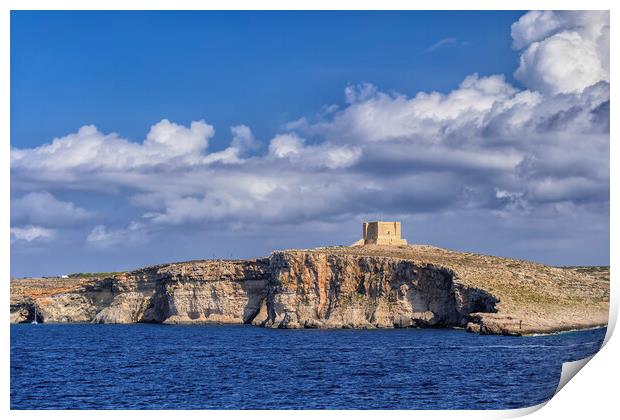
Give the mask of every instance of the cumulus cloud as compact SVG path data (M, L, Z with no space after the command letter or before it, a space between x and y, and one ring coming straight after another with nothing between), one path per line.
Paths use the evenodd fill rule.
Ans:
M272 139L269 145L269 153L277 158L298 158L301 154L304 147L304 139L300 138L296 134L292 133L293 134L282 134L278 135Z
M315 168L320 168L322 167L331 169L351 167L361 157L361 148L347 145L339 145L326 142L319 145L306 145L306 140L293 133L287 133L275 136L271 141L269 145L269 155L278 159L286 160L300 167Z
M334 142L347 142L351 143L398 140L402 138L415 136L418 141L432 144L436 139L447 135L446 130L457 131L464 126L482 124L481 119L498 103L507 103L507 99L514 99L517 90L505 82L504 76L496 75L482 78L475 74L465 78L458 88L447 94L435 92L420 92L413 99L401 94L380 92L375 86L367 84L346 87L345 93L349 106L326 121L320 121L305 128L314 134L319 134Z
M165 119L151 127L144 142L140 144L121 138L115 133L103 134L93 125L83 126L75 133L54 140L50 143L31 149L19 149L15 148L11 150L11 167L22 170L60 172L65 171L77 171L126 170L157 167L161 165L178 166L201 164L210 157L203 154L208 145L208 139L214 135L214 128L203 121L193 122L187 127L173 123Z
M587 87L601 81L609 82L609 11L534 11L526 14L513 24L511 31L515 48L523 50L515 77L525 84L528 88L551 94L581 92Z
M10 230L11 238L11 242L19 241L28 242L35 242L51 240L55 235L55 230L33 225L26 225L28 226L16 227L11 227Z
M101 225L94 227L86 239L91 245L105 247L143 243L152 228L216 222L216 226L267 224L297 224L321 221L338 221L380 213L396 217L428 213L478 211L536 220L539 214L569 217L568 213L594 216L609 206L609 76L604 74L608 45L604 41L606 14L530 12L511 27L515 46L523 51L518 75L528 88L516 88L501 75L469 75L451 92L419 92L412 96L396 92L386 92L369 82L345 87L343 107L328 106L315 115L297 119L268 141L267 151L262 151L249 126L232 126L230 147L212 153L207 148L215 129L203 120L186 126L163 120L153 126L141 144L100 132L91 125L34 149L11 149L12 188L17 192L54 186L55 190L80 189L122 195L144 218L120 229ZM27 216L22 223L40 224L47 216L25 209L36 201L32 197L17 204ZM68 202L51 206L75 216L84 210ZM581 63L574 63L579 47L588 49ZM549 64L564 60L565 75ZM563 42L577 42L566 50Z
M94 213L86 210L77 206L73 203L58 200L51 194L45 191L32 192L11 200L11 224L31 224L47 226L66 226L80 223L88 220L94 217Z

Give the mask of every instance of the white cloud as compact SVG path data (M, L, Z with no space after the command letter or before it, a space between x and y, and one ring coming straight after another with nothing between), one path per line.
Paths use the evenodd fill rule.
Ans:
M513 39L513 44L515 48L520 49L524 48L530 44L544 39L556 32L562 25L562 23L556 11L532 11L525 14L516 22L511 25L511 35Z
M472 45L470 41L462 41L455 37L448 37L438 41L426 49L426 53L431 53L441 48L456 47L460 46L464 47L468 47Z
M457 38L453 37L447 37L449 38L444 38L430 46L427 50L427 52L432 52L438 49L457 45L458 41Z
M311 125L313 133L322 135L335 142L347 141L353 143L373 141L390 141L405 137L418 136L418 142L431 143L438 137L445 136L447 130L459 130L462 125L482 123L481 118L499 102L508 100L514 97L518 91L504 81L504 77L499 75L482 77L475 74L465 78L459 88L447 94L419 92L413 99L401 94L389 94L381 92L375 87L367 84L346 87L345 95L350 105L340 112L335 113L332 119Z
M269 145L269 150L270 154L278 158L298 158L302 152L305 140L292 133L288 134L282 134L278 135L272 139Z
M376 96L378 92L376 87L369 83L364 83L357 85L350 85L345 88L345 100L347 104L354 104L358 102L363 102Z
M242 152L255 150L260 146L259 142L255 138L250 128L245 125L239 125L231 127L232 139L231 143L231 147L236 149Z
M116 133L106 134L100 133L94 125L83 126L77 133L54 139L51 143L31 149L11 149L11 167L15 169L58 172L67 171L88 172L106 170L127 170L153 167L161 165L174 166L193 165L203 163L208 157L203 154L208 145L208 139L214 135L214 128L203 121L192 122L189 128L176 124L165 119L152 126L143 144L134 143L120 137Z
M207 149L208 143L208 139L213 136L215 132L212 126L208 125L204 121L192 122L189 128L173 123L165 119L151 127L143 146L143 147L156 156L160 156L166 154L170 157L188 156L198 154Z
M104 225L98 225L94 227L87 237L87 242L92 245L99 248L120 247L128 247L147 242L148 237L148 233L144 225L136 222L131 222L127 228L109 229Z
M47 226L66 226L81 223L94 217L94 213L78 207L73 202L66 202L58 200L51 194L44 191L32 192L20 197L11 200L11 223L16 224L31 224Z
M327 168L332 169L349 167L356 163L362 154L361 148L347 145L337 145L327 142L316 145L310 145L306 146L306 140L293 133L276 135L271 141L269 147L269 154L274 157L280 159L285 159L299 167L312 168Z
M605 11L582 12L574 11L555 12L551 11L534 11L526 14L517 22L512 25L512 34L515 47L525 50L521 53L519 67L515 73L515 77L524 83L528 88L551 94L576 92L581 92L587 87L601 81L609 82L609 12Z
M362 151L360 148L343 146L344 147L327 147L322 150L325 154L324 162L327 167L332 169L341 168L345 168L351 166L360 158Z
M11 227L10 230L11 238L11 242L16 241L32 242L37 241L45 241L54 238L55 234L55 230L42 227L41 226L27 225L28 226L16 227Z

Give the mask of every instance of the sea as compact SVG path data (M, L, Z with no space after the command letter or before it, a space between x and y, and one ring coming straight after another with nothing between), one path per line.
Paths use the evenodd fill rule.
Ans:
M230 326L210 325L181 326L148 324L116 325L77 324L11 324L10 361L10 407L15 410L28 409L504 409L528 407L551 399L558 384L562 363L591 356L601 347L605 334L604 328L540 336L513 337L480 335L452 329L302 330L272 329L241 325Z

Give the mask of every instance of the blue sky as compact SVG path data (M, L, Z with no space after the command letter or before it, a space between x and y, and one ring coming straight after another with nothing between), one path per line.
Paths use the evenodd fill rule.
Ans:
M267 138L274 135L283 123L317 111L326 104L343 103L342 91L349 84L370 82L384 89L413 94L420 90L450 91L468 74L505 74L510 78L518 57L507 29L523 12L481 12L154 12L13 12L11 24L11 107L12 144L20 147L37 145L66 134L87 123L94 124L103 131L114 131L131 139L141 139L152 123L164 118L183 123L204 119L221 128L242 123L249 125L258 137ZM454 38L459 41L428 52L429 48L441 41ZM222 148L226 139L218 134L214 140ZM32 124L32 115L37 115L38 124Z
M605 13L418 12L11 12L12 275L40 275L79 271L114 270L179 259L264 256L273 249L354 242L358 237L362 220L378 216L403 220L405 235L413 242L537 260L554 264L606 264L609 259L609 17Z

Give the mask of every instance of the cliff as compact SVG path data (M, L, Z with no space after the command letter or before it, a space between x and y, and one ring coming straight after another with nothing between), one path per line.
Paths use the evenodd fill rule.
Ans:
M457 252L426 246L363 246L277 251L267 258L252 260L207 260L154 266L105 278L79 279L15 279L11 281L11 322L31 322L36 310L38 322L155 323L243 323L276 328L343 328L440 327L462 327L474 332L496 334L521 334L548 332L606 324L609 298L609 272L550 267L529 262Z
M266 294L268 260L226 261L221 260L201 261L155 266L117 275L112 278L78 279L37 279L15 280L11 281L11 322L28 322L34 318L34 305L36 305L38 321L55 322L133 323L138 322L175 323L194 323L207 322L240 323L249 322L257 312L262 298Z

